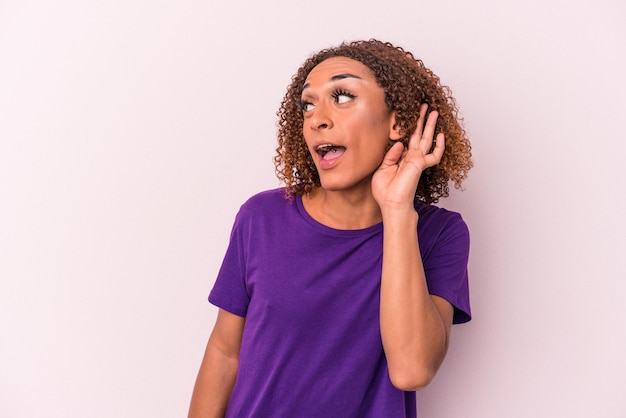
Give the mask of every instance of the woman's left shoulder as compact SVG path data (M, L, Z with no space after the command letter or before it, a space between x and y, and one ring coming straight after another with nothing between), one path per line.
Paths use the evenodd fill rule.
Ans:
M418 234L420 245L423 255L428 255L433 248L438 248L445 244L453 244L453 246L466 249L469 248L470 235L468 226L462 217L460 213L443 208L435 205L421 203L416 205L416 210L419 216L418 221Z
M467 226L461 214L436 205L419 202L415 204L415 209L419 216L420 223L443 225L457 224Z

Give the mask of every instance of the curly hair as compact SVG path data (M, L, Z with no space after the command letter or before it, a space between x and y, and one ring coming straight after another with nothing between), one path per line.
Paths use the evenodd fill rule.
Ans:
M406 146L407 139L416 128L421 104L428 103L428 111L438 111L438 117L435 134L444 133L446 147L442 158L438 165L428 168L421 174L414 199L429 204L449 195L449 182L459 189L473 165L470 142L461 123L456 103L449 88L441 84L439 78L411 53L389 43L372 39L341 44L337 47L325 49L307 59L294 76L278 111L278 144L274 161L277 177L285 184L288 197L292 194L304 195L320 184L319 175L303 137L303 113L298 105L305 81L311 70L324 60L334 57L346 57L360 62L371 70L378 84L384 91L386 104L395 114L395 120Z

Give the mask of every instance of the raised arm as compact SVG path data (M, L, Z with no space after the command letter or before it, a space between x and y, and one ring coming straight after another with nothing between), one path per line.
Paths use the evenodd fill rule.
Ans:
M216 322L208 342L202 363L195 383L188 418L211 418L224 417L236 378L243 330L245 319L221 309L220 308Z
M417 237L417 227L418 215L414 208L414 194L423 170L439 163L444 150L444 134L438 134L435 149L431 152L437 113L432 111L425 123L427 106L422 104L417 128L409 142L408 149L404 150L402 144L395 144L388 152L372 183L372 190L382 212L384 232L380 314L381 335L392 383L401 390L415 390L425 386L432 380L446 354L453 315L453 306L444 299L429 295Z

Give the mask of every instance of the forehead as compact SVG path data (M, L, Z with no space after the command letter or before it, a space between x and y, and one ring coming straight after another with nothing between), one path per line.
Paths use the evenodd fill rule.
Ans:
M339 75L347 74L355 76L364 80L375 81L372 71L365 65L358 61L347 57L333 57L323 61L313 68L305 80L305 84L314 84L327 82L333 77Z

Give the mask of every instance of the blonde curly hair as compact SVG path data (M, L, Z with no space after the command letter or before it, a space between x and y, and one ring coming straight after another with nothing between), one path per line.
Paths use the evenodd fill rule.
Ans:
M292 194L304 195L320 184L319 176L303 136L303 113L299 106L303 86L310 71L321 62L332 57L347 57L360 62L371 70L378 84L384 91L386 104L395 114L396 124L404 138L405 143L416 128L421 104L428 103L428 111L439 112L435 133L444 132L446 148L439 164L425 170L422 174L416 190L415 199L429 204L449 195L449 181L459 188L473 165L470 142L461 123L456 103L449 88L441 84L439 78L411 53L390 43L373 40L344 43L337 47L322 50L305 61L294 76L278 111L278 144L274 161L277 177L285 184L288 197Z

